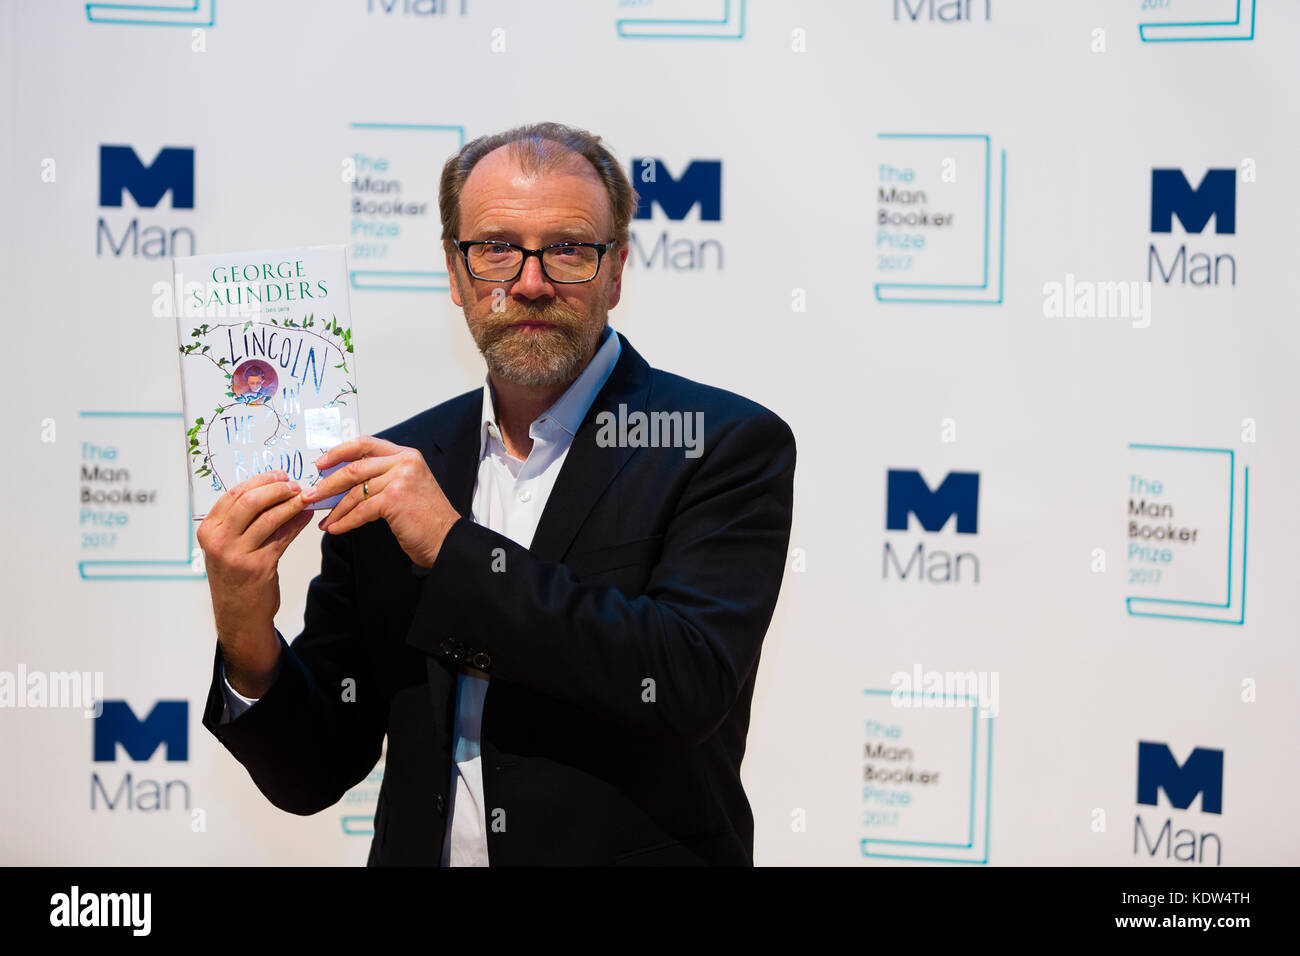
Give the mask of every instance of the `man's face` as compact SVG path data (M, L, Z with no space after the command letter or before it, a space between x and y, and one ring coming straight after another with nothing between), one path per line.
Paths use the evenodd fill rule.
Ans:
M263 377L259 370L254 369L249 371L246 377L247 384L252 391L256 391L260 389L263 381Z
M470 331L494 378L521 385L550 386L571 383L590 359L606 323L607 312L617 304L621 293L621 272L628 250L605 256L594 281L575 284L553 284L543 274L538 256L527 258L520 278L507 283L473 279L458 251L447 256L452 300L464 310ZM504 146L481 158L463 185L460 202L460 240L498 240L533 249L561 241L604 242L611 239L612 224L606 192L591 164L577 155L557 169L537 177L525 176Z

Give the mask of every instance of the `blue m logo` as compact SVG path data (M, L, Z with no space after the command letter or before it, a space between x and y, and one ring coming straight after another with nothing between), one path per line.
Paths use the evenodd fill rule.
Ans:
M722 163L718 160L693 160L679 178L673 179L660 159L638 158L632 160L632 180L639 196L635 218L641 220L652 219L652 206L657 203L664 214L671 220L683 220L694 205L698 204L700 221L721 221L721 189Z
M122 207L123 193L128 191L137 205L142 208L155 207L169 190L173 209L194 209L194 148L163 147L151 164L146 167L132 147L124 145L100 145L100 179L99 202L101 207Z
M956 515L956 531L963 534L976 534L978 530L978 508L979 472L950 472L936 489L931 490L919 471L890 469L887 475L887 505L886 528L890 530L908 531L908 515L915 515L924 530L932 532L941 530L952 516Z
M186 761L188 757L188 700L159 700L144 720L139 720L126 701L104 701L103 712L94 722L93 761L108 762L116 760L116 745L120 743L132 760L147 761L161 745L166 745L166 760L170 762Z
M1138 747L1138 768L1137 803L1156 806L1159 789L1163 789L1170 804L1177 809L1187 809L1198 794L1202 796L1201 808L1203 812L1220 814L1222 810L1223 750L1196 748L1180 767L1166 743L1140 741Z
M1184 230L1189 233L1201 233L1212 216L1215 220L1215 232L1221 234L1235 234L1235 197L1236 169L1208 169L1199 185L1193 189L1181 169L1152 169L1151 212L1151 233L1172 233L1172 217L1177 216Z

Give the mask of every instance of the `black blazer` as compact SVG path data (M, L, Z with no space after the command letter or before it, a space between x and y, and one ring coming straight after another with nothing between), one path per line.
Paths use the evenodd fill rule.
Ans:
M377 434L418 450L460 515L432 568L421 577L383 521L321 539L322 572L309 583L303 631L290 646L281 635L281 669L271 689L239 718L223 726L218 650L202 722L243 765L272 804L296 814L313 814L334 804L373 769L387 734L386 762L368 864L439 864L449 803L457 670L463 661L490 674L480 738L491 864L753 864L753 817L739 776L760 649L782 582L791 522L795 443L791 430L778 415L743 397L650 367L624 338L616 366L588 412L568 452L529 549L469 520L479 457L482 389L467 392ZM600 447L597 414L626 411L704 413L704 453L691 459L682 447ZM355 701L343 702L345 680L355 681Z

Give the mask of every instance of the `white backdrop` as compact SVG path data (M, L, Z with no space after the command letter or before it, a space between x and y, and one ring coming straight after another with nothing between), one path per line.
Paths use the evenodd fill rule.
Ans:
M682 219L657 204L642 221L614 324L653 365L751 396L790 422L799 448L791 562L760 665L743 777L755 812L758 864L904 865L913 858L981 864L1300 864L1293 737L1297 727L1295 587L1296 350L1300 7L1281 0L961 0L639 0L329 0L155 0L150 4L1 0L4 323L11 337L3 478L4 606L0 667L19 692L0 709L0 863L359 864L366 858L378 773L338 806L306 819L276 811L199 722L214 642L208 586L191 564L174 323L156 307L170 256L350 241L361 426L370 434L482 382L483 364L444 285L435 192L442 161L466 139L521 123L553 119L599 132L636 178L653 158L663 198L692 162L721 162L720 219L708 220L708 183ZM159 700L189 702L171 745L135 760L104 726L109 759L95 760L93 725L77 708L38 707L19 674L102 672L103 696L143 719ZM932 490L950 473L978 473L977 532L886 526L887 472L917 471ZM898 708L880 693L914 670L984 676L984 707ZM369 156L426 215L353 217L344 160ZM296 636L321 534L309 526L282 561L280 631ZM1145 524L1197 530L1157 565L1129 556L1129 510L1141 499L1171 510ZM1136 283L1136 298L1122 317L1089 317L1086 283ZM1188 189L1165 191L1172 231L1152 232L1154 169L1181 170ZM147 196L148 168L166 146L182 152L167 196ZM940 774L864 792L864 772L882 767ZM125 487L154 499L117 508L81 496ZM1183 246L1190 281L1152 273L1151 248L1166 274ZM1174 766L1138 759L1140 741L1167 746ZM913 226L879 227L880 211L929 217ZM1069 284L1067 315L1052 310L1051 283ZM185 150L192 150L193 208L184 208ZM942 581L943 553L959 554L960 580ZM126 470L114 482L85 478L96 465ZM1218 262L1218 281L1200 284L1199 261ZM920 544L931 579L907 563ZM1138 776L1167 786L1145 799Z

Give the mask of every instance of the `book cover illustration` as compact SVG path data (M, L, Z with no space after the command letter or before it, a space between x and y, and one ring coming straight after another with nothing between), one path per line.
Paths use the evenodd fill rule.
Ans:
M225 491L260 473L281 469L306 488L345 463L318 472L312 462L332 446L360 435L355 368L344 246L336 245L178 258L173 260L174 281L192 518L201 520ZM309 504L310 511L333 508L342 494Z

